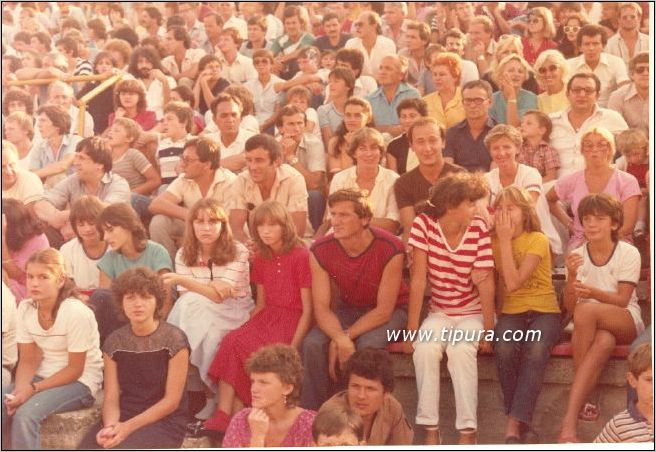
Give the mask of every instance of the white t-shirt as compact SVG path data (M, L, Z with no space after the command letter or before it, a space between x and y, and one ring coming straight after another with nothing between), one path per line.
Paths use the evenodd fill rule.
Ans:
M366 75L376 77L380 64L380 63L385 56L394 55L397 53L396 44L390 39L381 35L379 35L370 53L365 49L361 38L352 38L347 41L344 48L352 48L360 50L364 56L364 63L361 75Z
M100 271L97 266L100 259L91 259L86 253L79 239L75 237L61 246L60 251L64 260L68 276L72 278L79 289L84 290L93 290L99 287L99 277Z
M2 198L11 198L16 199L22 202L26 205L38 200L42 199L44 192L43 184L38 176L34 173L28 170L16 169L16 181L14 185L7 190L2 189Z
M577 279L585 284L607 292L617 293L618 283L623 282L636 286L640 278L641 260L639 251L634 246L622 241L618 241L611 257L605 265L599 266L595 265L590 258L586 243L572 252L583 257L583 264L578 268ZM635 287L626 308L633 318L638 336L645 328L642 318ZM600 303L593 299L581 299L577 302L586 301Z
M60 305L55 322L49 330L44 330L38 322L38 313L35 303L30 299L23 300L18 307L16 343L34 343L42 351L43 357L37 370L36 375L43 378L49 377L66 367L69 360L68 353L86 352L84 368L82 375L78 380L90 389L91 394L95 394L100 388L103 378L103 363L99 343L99 334L96 319L92 310L82 302L74 298L67 298Z

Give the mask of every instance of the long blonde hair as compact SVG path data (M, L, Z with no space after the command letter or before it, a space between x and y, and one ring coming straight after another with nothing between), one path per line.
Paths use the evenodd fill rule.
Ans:
M495 199L493 207L496 210L504 200L506 200L516 206L522 211L523 219L523 228L525 232L541 232L542 230L539 218L536 211L531 197L526 189L516 186L509 186L502 190Z
M186 225L181 257L185 265L190 266L197 266L200 253L200 245L196 237L193 224L199 215L201 211L206 212L210 218L220 222L222 227L219 236L213 245L210 258L213 265L220 266L225 265L235 260L237 253L236 243L233 238L227 215L219 203L214 198L204 198L195 203L189 211L186 221Z

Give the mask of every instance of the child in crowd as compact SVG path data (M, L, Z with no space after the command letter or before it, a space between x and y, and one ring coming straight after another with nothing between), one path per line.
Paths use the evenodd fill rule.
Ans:
M638 398L637 402L630 402L628 408L613 417L606 425L594 441L596 443L625 443L654 442L654 415L653 394L654 390L653 381L652 356L652 348L650 343L644 343L635 349L628 359L629 372L627 374L627 379L630 386L636 390Z
M560 161L558 153L549 143L552 127L551 119L543 112L536 110L529 110L522 116L520 128L523 138L523 142L517 157L518 162L535 168L541 173L543 185L557 178L557 173L560 166Z
M331 50L326 50L321 53L321 70L325 70L329 72L335 68L336 59L335 58L336 52Z
M616 344L630 344L645 328L643 323L635 289L640 275L640 254L635 247L624 241L619 240L618 233L623 223L623 205L615 198L605 193L587 195L580 202L578 210L587 243L571 252L566 259L567 281L563 294L563 305L573 317L574 325L572 340L575 373L559 438L559 442L577 442L577 419L582 416L593 420L599 416L599 409L596 404L584 402L597 383L599 376Z
M487 195L486 182L480 176L467 173L458 173L438 179L431 191L429 198L414 222L410 233L409 244L412 249L412 268L407 330L417 331L428 278L431 294L429 313L421 326L421 330L432 330L435 341L415 341L413 359L417 376L418 402L416 423L426 428L426 445L441 444L439 429L440 365L444 352L448 357L448 367L454 387L456 410L456 427L460 433L459 444L476 444L478 379L476 358L478 350L489 353L492 349L491 344L480 332L484 327L488 332L494 329L494 280L491 274L494 265L490 238L485 220L475 215L476 202ZM442 329L460 331L468 339L444 339L441 334ZM405 344L406 352L410 351L409 344Z
M306 86L311 92L310 106L317 108L324 103L324 91L328 82L329 70L321 68L321 52L315 47L310 46L300 50L298 58L299 71L290 81L276 83L274 86L275 92L286 92L296 86Z
M170 90L170 100L173 101L183 102L189 105L194 110L192 133L194 136L202 133L205 127L205 121L204 117L195 107L194 94L191 88L184 85L180 85ZM211 115L211 111L209 110Z
M321 139L321 134L319 125L318 114L315 108L310 107L311 94L308 88L301 86L297 86L287 91L287 104L294 105L302 111L305 112L306 122L305 132L315 135L317 138Z
M646 175L649 170L649 145L648 138L642 129L630 129L622 132L616 137L616 143L617 151L623 155L616 162L615 167L633 175L638 181L642 194L641 198L638 205L638 215L634 231L635 236L640 236L646 234L647 218L649 214L647 199L649 192L649 188L647 184Z
M244 245L234 240L228 221L228 215L214 198L203 198L188 211L183 246L175 256L175 272L163 274L163 281L170 286L176 285L180 295L169 315L168 322L182 329L188 337L191 347L190 363L194 366L193 372L205 383L207 405L196 417L205 420L215 412L214 394L217 388L206 375L219 345L224 336L247 321L253 305L249 280L248 250Z
M77 448L81 450L119 448L123 449L180 448L184 439L186 416L186 402L184 390L189 362L189 344L183 331L165 322L161 317L161 310L168 296L161 279L155 272L143 267L138 267L123 272L112 284L114 302L119 311L127 318L129 323L111 334L103 346L104 374L104 397L102 411L102 422L91 429Z
M560 310L551 277L551 255L548 237L541 232L541 226L530 195L525 189L515 186L509 186L501 191L494 202L495 222L492 244L498 281L497 295L501 310L496 327L495 354L507 417L505 440L506 444L533 443L538 442L531 429L531 421L551 349L560 338ZM503 335L512 335L516 331L539 331L539 340L528 336L518 342Z
M232 414L238 411L242 405L251 405L250 381L245 370L245 363L254 352L269 344L289 344L298 350L312 322L311 277L309 263L309 252L297 236L291 216L281 204L275 201L267 201L256 208L252 214L251 229L257 249L251 277L253 283L257 284L257 297L256 306L248 322L224 338L208 372L210 378L219 385L217 410L213 417L204 423L204 429L215 431L225 431Z
M190 106L182 102L171 101L164 106L164 115L161 122L160 127L162 133L157 135L158 144L157 146L156 157L162 184L169 184L179 175L180 171L179 165L184 146L184 144L192 138L191 132L193 124L193 111Z
M98 220L105 206L97 197L85 195L74 202L70 211L70 222L76 237L62 245L60 251L64 259L68 276L72 278L78 288L87 299L99 285L100 272L97 265L100 260L104 255L108 248L96 226Z
M362 439L364 436L364 425L361 416L347 404L324 404L315 417L312 428L313 439L316 446L321 448L332 447L359 446L365 446L367 442Z

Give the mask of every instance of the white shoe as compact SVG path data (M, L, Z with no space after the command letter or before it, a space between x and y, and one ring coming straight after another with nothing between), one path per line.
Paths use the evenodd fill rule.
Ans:
M195 416L196 419L205 420L209 419L214 413L216 409L217 404L215 398L206 398L206 404Z

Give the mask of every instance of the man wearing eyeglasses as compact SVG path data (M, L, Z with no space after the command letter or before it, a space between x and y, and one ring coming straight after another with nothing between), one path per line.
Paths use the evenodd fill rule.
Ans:
M632 59L629 64L629 73L633 83L623 86L613 93L609 99L608 108L618 112L623 116L630 128L640 128L649 136L650 119L649 110L649 81L650 77L649 64L650 56L648 52L641 52Z
M598 102L601 107L606 107L611 93L624 84L629 82L626 65L621 58L602 51L607 42L605 31L602 26L591 24L587 24L580 29L577 36L577 45L582 51L581 55L568 60L569 69L571 74L582 72L594 73L600 81L601 87Z
M491 158L484 143L485 135L496 125L496 121L489 117L488 111L492 101L492 89L488 82L481 80L475 80L467 83L462 89L463 104L465 111L465 119L451 127L447 130L445 147L443 153L445 162L454 163L465 168L471 172L481 171L486 172L490 169Z
M596 75L584 72L573 75L567 85L567 95L571 106L551 115L552 122L551 145L558 151L561 164L558 174L559 178L584 168L584 160L579 148L580 138L585 131L593 127L603 127L615 134L628 128L626 122L617 111L599 107L597 103L602 85Z
M649 36L638 31L642 20L642 9L637 3L631 2L621 4L619 10L619 28L617 33L609 38L605 50L609 54L619 57L628 65L630 60L639 53L649 51Z

